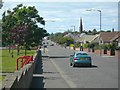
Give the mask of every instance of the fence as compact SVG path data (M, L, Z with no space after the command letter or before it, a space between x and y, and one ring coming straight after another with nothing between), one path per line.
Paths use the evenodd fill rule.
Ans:
M20 64L20 68L21 68L27 64L33 61L33 56L23 56L19 57L16 61L16 70L20 69L19 68L19 64Z

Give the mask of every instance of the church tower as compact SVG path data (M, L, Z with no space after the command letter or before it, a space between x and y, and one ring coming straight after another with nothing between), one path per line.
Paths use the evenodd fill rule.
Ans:
M83 31L82 19L81 17L80 19L80 23L79 32L82 33Z

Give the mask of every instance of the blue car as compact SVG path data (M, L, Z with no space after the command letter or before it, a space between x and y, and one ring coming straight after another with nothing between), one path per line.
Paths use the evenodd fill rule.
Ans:
M91 66L92 64L91 56L87 54L88 53L81 51L77 51L79 52L74 52L74 54L72 55L70 55L70 66L74 66L72 67L79 66Z

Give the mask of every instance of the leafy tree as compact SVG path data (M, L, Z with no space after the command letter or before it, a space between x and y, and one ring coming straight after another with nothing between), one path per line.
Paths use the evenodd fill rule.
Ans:
M74 41L73 38L67 37L61 37L63 38L59 38L58 41L59 44L64 44L66 46L70 46L68 45L73 44Z
M93 29L92 33L93 35L97 34L97 30L95 29Z
M38 23L39 24L45 25L45 20L44 22L43 17L41 17L38 13L37 9L33 6L27 6L29 7L24 6L21 4L17 5L14 9L13 7L13 10L8 10L4 12L2 16L3 16L2 21L3 21L2 25L3 31L2 36L4 37L2 38L4 42L3 43L3 44L7 44L6 43L10 45L11 44L15 45L16 44L17 44L19 48L20 45L24 45L25 47L25 53L26 55L26 50L27 48L35 46L39 44L42 40L42 38L46 36L47 35L48 35L47 31L42 28L38 27Z
M111 32L111 30L107 30L106 32Z

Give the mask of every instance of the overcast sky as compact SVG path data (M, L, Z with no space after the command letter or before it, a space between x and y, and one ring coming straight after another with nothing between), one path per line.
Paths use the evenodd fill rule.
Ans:
M75 30L78 31L80 22L80 18L82 18L83 22L83 26L84 30L88 31L89 30L93 30L94 28L98 30L99 32L100 22L100 13L97 11L86 11L87 9L100 10L102 11L102 30L112 30L113 27L117 32L118 28L118 0L109 0L109 2L106 1L108 0L101 2L96 2L99 1L103 1L101 0L97 0L93 2L87 1L89 0L85 0L83 1L85 2L81 2L84 0L75 0L73 1L75 2L71 2L67 0L59 0L62 2L55 2L58 0L49 0L49 3L48 0L42 0L36 1L34 0L34 2L30 0L27 3L27 0L19 0L20 2L16 2L17 0L9 0L9 2L6 0L4 0L3 6L1 10L0 11L1 14L6 10L11 9L17 5L18 4L22 3L23 5L30 6L35 6L39 12L40 16L41 16L45 19L46 23L45 28L49 33L62 32L63 32L69 29L73 29L74 28L70 26L75 26ZM1 19L2 17L0 15L0 17ZM42 25L41 27L43 27Z

